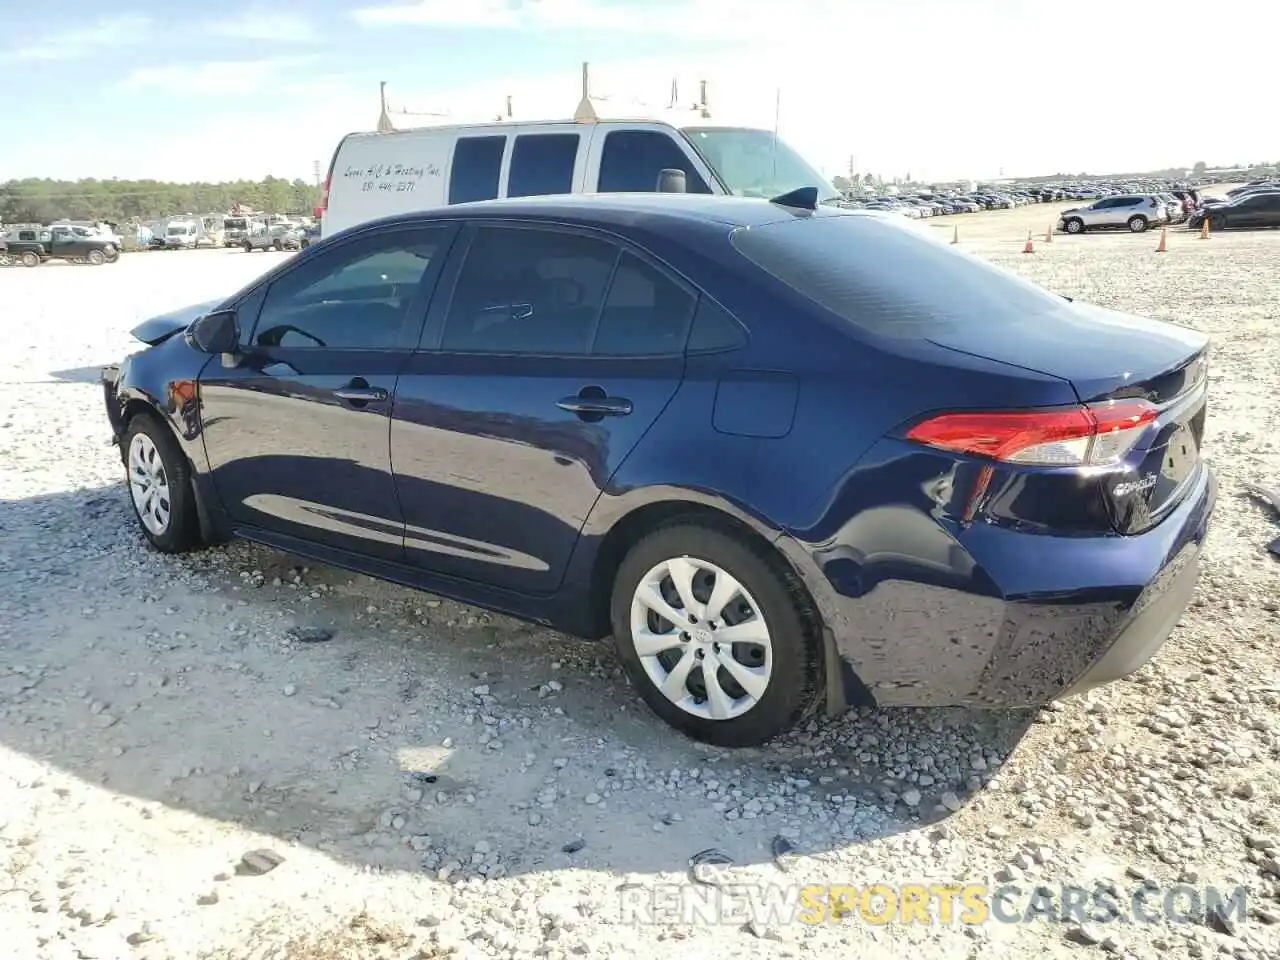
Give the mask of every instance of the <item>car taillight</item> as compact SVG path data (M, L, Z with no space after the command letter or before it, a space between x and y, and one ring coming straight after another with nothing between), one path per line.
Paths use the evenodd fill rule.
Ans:
M1017 464L1055 466L1107 465L1118 462L1133 448L1145 427L1157 418L1158 410L1145 400L1123 400L1090 407L1082 406L1070 409L949 413L933 417L911 428L907 435L909 440L937 449Z

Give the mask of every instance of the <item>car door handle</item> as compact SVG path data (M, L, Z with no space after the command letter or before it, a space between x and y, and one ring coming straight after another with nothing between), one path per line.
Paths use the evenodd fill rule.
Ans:
M361 401L365 402L376 401L385 401L388 397L388 393L385 389L373 388L356 388L348 387L334 390L333 395L338 398L349 401Z
M560 409L580 415L613 416L626 416L633 412L633 403L629 399L617 397L585 397L580 395L562 398L556 404Z

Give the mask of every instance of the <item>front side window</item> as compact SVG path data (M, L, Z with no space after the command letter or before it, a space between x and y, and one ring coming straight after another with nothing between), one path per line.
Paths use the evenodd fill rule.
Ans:
M820 172L771 131L745 128L689 127L681 131L734 195L763 198L773 198L804 187L817 187L820 200L838 199L840 195Z
M663 169L679 169L685 172L687 193L710 194L710 189L695 168L690 158L673 137L663 132L644 130L623 130L607 132L604 140L599 171L598 188L599 192L653 192L657 190L659 175Z
M351 349L394 349L400 345L400 336L411 305L428 270L445 251L451 231L447 226L388 231L348 243L281 276L269 288L254 331L252 344L258 347Z

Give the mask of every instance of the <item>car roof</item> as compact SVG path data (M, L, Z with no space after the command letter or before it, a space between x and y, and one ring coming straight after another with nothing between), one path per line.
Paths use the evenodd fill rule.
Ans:
M700 194L621 193L617 194L576 194L488 200L457 204L390 216L373 222L385 226L416 222L424 218L511 219L541 220L612 229L642 226L663 231L716 223L726 228L751 227L808 216L869 215L853 210L820 205L813 211L788 208L763 199Z

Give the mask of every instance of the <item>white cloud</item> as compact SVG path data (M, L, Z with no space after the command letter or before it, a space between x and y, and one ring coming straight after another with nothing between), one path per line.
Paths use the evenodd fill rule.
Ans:
M267 8L252 8L230 18L210 21L207 26L209 34L235 39L269 41L283 43L313 43L319 41L319 36L312 22L304 16L285 12L277 12Z
M123 15L101 19L90 25L56 33L50 33L31 43L0 52L0 59L15 61L57 61L77 59L98 51L144 42L151 36L153 23L150 18L138 15Z
M161 66L135 68L118 85L125 92L141 92L151 90L171 91L178 94L237 95L250 94L289 80L286 72L307 62L308 58L286 57L254 60L210 61L192 64L178 63Z
M393 3L357 8L350 15L363 26L407 25L452 28L670 35L713 42L735 39L769 40L780 30L801 30L806 41L821 35L828 18L848 17L847 6L839 0L791 0L784 12L765 0L686 0L682 3L642 0L626 3L603 4L597 0L420 0L410 3ZM875 9L867 9L857 17L861 24L876 17Z

